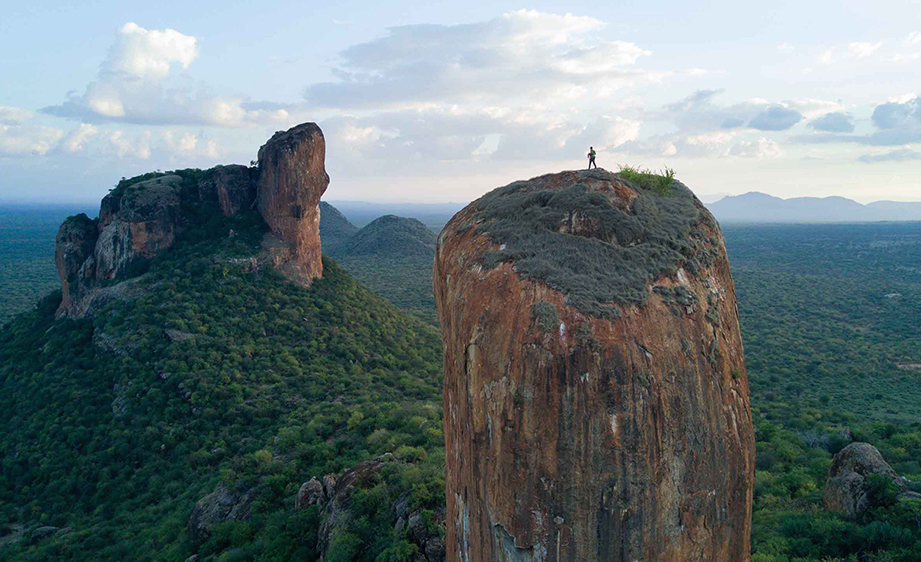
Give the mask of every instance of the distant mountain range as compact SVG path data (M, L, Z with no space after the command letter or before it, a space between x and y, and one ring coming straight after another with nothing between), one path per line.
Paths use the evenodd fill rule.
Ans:
M394 215L402 217L412 217L439 232L445 223L456 213L468 204L454 202L448 203L382 203L359 201L339 201L331 200L327 202L332 205L343 214L355 225L362 227L385 215ZM321 207L321 218L323 210Z
M880 201L865 205L843 197L803 197L784 199L757 192L752 192L741 195L725 197L715 202L706 205L719 221L727 223L737 222L760 223L817 223L848 222L906 221L921 221L921 202L908 202Z

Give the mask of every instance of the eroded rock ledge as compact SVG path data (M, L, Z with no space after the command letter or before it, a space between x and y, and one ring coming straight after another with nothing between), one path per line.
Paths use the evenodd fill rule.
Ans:
M499 188L459 212L441 233L435 263L434 288L443 330L447 472L447 551L450 559L474 562L499 560L684 562L690 560L741 562L749 560L755 447L735 292L718 223L686 187L676 181L666 195L648 191L604 170L557 173Z

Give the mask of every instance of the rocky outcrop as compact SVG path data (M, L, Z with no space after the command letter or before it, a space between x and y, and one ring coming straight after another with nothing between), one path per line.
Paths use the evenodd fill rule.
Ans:
M320 560L327 560L330 548L340 534L349 532L353 517L350 507L353 493L358 489L370 489L379 483L381 470L389 463L400 462L390 453L361 463L347 470L338 478L331 474L326 475L321 483L316 477L301 485L295 503L297 509L307 509L314 505L321 509L323 522L318 535L317 547ZM393 506L393 520L394 532L399 536L403 536L418 548L412 562L445 562L445 544L439 534L433 532L420 511L410 511L407 498L404 494ZM443 522L444 511L440 511L434 515L433 522L436 526Z
M273 234L264 241L264 251L258 262L271 264L304 284L322 273L318 202L329 181L324 168L325 147L322 134L316 124L308 123L277 134L260 150L260 170L238 165L218 166L207 171L185 170L165 174L155 173L124 181L102 200L98 219L94 221L83 215L68 218L60 228L57 239L56 264L64 291L58 314L81 318L105 302L134 295L135 291L106 291L112 284L103 282L130 277L143 269L149 260L171 246L179 235L196 221L204 221L202 209L214 208L225 216L231 216L257 206Z
M278 132L258 150L259 173L257 205L275 240L268 241L266 245L274 258L274 265L289 277L305 284L322 275L321 246L319 232L320 217L319 202L329 183L329 178L325 170L325 140L319 127L313 123L305 123L283 132Z
M295 506L298 509L306 509L311 506L317 505L322 507L327 502L327 497L322 483L314 477L309 481L303 484L300 488L296 497Z
M56 262L63 289L63 296L59 314L77 317L85 315L103 282L130 275L142 269L148 260L170 246L185 225L180 212L180 193L182 178L177 175L165 175L136 183L129 189L113 191L102 200L98 221L90 221L84 214L69 218L62 224L57 237Z
M93 256L98 234L96 222L83 213L67 218L60 227L56 239L55 262L59 278L62 283L62 299L68 308L75 302L81 300L87 287L92 285L95 277L95 268L91 265L86 267L87 260Z
M200 499L196 504L191 514L188 525L191 545L196 548L208 540L213 526L230 521L243 521L249 517L253 500L255 495L255 489L250 489L239 492L231 491L223 483L219 483L215 491Z
M95 280L110 280L124 275L141 266L148 260L171 245L184 226L180 210L180 193L182 178L177 175L167 175L138 183L124 193L112 193L103 198L99 218L99 235L95 250Z
M883 458L879 451L868 443L857 442L849 445L836 454L832 462L824 493L825 508L829 511L838 513L852 520L857 520L873 506L868 478L871 474L886 477L893 482L897 491L897 499L921 499L921 495L909 490L907 481L899 476Z
M357 488L367 489L377 483L380 471L386 463L394 459L384 457L360 463L348 470L339 478L335 481L334 488L328 497L328 502L323 509L325 516L318 535L318 550L322 560L326 559L325 555L336 535L346 529L351 519L349 508L352 493Z
M735 293L720 227L688 189L676 181L664 195L633 185L617 175L599 170L548 175L496 189L457 214L441 233L435 259L434 289L443 330L447 506L446 539L449 559L476 562L506 560L554 562L583 560L682 562L740 562L749 561L755 447Z
M202 202L218 204L224 216L232 216L243 210L250 208L255 203L256 189L255 174L250 168L240 165L227 165L216 167L208 171L199 182L197 187L199 197Z

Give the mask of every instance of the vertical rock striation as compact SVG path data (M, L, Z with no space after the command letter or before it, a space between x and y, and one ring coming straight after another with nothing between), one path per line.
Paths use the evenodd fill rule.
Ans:
M266 247L272 252L276 266L288 276L307 284L313 279L322 275L322 264L319 231L320 216L319 202L330 181L325 169L325 140L319 127L313 123L305 123L283 132L276 133L258 152L260 174L258 183L257 204L261 215L272 231L272 238L266 241Z
M749 560L754 456L754 440L734 287L721 233L716 221L685 186L675 181L667 194L653 193L604 170L557 173L499 188L459 212L440 234L433 281L443 332L444 356L448 559L467 562L502 561L557 562L568 561L744 562Z

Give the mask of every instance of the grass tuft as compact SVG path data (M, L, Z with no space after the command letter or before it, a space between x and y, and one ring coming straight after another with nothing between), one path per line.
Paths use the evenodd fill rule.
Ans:
M627 181L637 187L652 191L660 195L668 195L671 191L675 174L674 169L665 167L660 171L625 165L619 167L619 175Z

